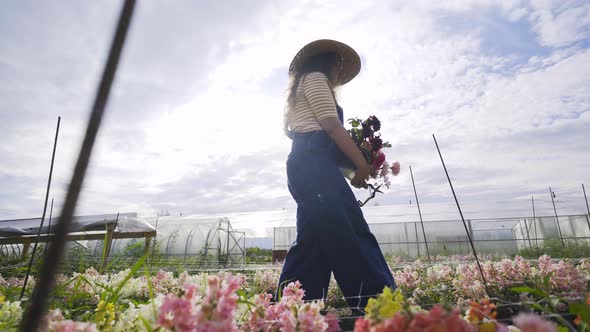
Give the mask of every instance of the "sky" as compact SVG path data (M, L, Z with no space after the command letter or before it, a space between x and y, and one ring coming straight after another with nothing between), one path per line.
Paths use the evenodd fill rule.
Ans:
M139 1L137 6L76 213L81 214L135 212L148 216L164 210L172 214L219 214L296 208L286 186L285 164L291 141L281 134L288 65L301 46L316 39L327 38L343 41L357 50L363 60L361 73L337 93L346 117L378 116L382 122L382 137L393 144L386 152L388 160L401 162L402 174L392 179L392 187L369 204L407 206L414 196L409 170L411 164L421 204L455 204L432 137L435 133L460 203L499 208L516 205L530 210L531 195L538 199L538 208L551 212L549 185L555 191L557 207L585 214L582 183L590 187L590 2L586 1L338 1ZM120 1L73 1L42 2L25 0L2 3L0 15L0 219L35 217L42 213L57 117L62 117L50 198L55 198L55 214L62 206L121 5ZM359 198L367 197L367 191L354 190Z

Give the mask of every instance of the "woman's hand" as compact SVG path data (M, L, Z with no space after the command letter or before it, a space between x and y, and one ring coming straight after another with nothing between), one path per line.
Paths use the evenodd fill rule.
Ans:
M366 182L369 178L370 175L372 171L372 166L366 163L365 163L356 169L354 178L351 181L351 185L352 185L357 188L368 188L368 186Z

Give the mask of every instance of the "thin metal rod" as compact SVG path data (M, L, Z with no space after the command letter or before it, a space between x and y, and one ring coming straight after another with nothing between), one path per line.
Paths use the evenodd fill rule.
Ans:
M116 230L118 223L120 212L117 212L116 219L114 224L114 228L112 229L110 239L108 235L107 236L107 240L109 241L103 244L104 248L106 248L106 254L101 263L99 271L102 273L104 268L107 266L112 248L113 241ZM107 230L106 234L109 234L108 227L107 225Z
M31 255L28 266L27 270L21 291L19 299L22 301L31 271L41 233L45 218L46 214L49 193L51 185L52 176L55 158L56 149L58 140L61 118L62 117L58 116L53 147L51 160L49 174L47 183L46 192L41 220L37 235Z
M559 234L560 238L563 248L565 248L565 245L562 234L558 217L554 200L554 193L551 188L550 186L549 189L549 190L552 202L555 215L555 218Z
M526 233L529 245L530 247L531 245L531 240L529 230L528 223L526 219L524 219ZM526 242L525 243L526 245Z
M48 250L48 254L42 265L39 282L36 288L27 311L23 318L21 331L32 332L38 330L40 321L44 313L56 273L62 258L65 246L65 242L82 186L96 137L99 130L119 61L136 1L132 0L125 0L118 22L113 40L92 109L82 145L77 160L61 214L57 224L54 239Z
M54 198L52 198L51 202L50 213L48 223L48 229L47 233L50 234L51 232L51 228L52 214L54 202ZM45 244L44 251L44 255L46 254L49 242L48 240Z
M590 209L585 189L584 184L582 184L583 191L586 205L588 213L587 221L589 229L590 229Z
M456 203L459 212L469 241L475 258L477 263L478 268L487 294L488 290L487 283L479 259L477 255L475 247L463 215L457 198L449 175L441 153L441 152L434 134L432 134L434 141L444 169L446 175Z
M418 224L414 223L415 233L416 240L417 252L417 257L420 257L420 248L419 237L417 229L417 225ZM430 264L430 260L429 258L429 262Z
M410 165L410 172L414 190L417 208L418 209L421 226L425 244L429 263L431 263L431 258L429 252L428 244L425 232L425 230L422 216L418 197L412 170L412 168Z
M157 234L158 225L159 213L158 213L156 217L155 225L155 229L156 233L154 237L154 241L153 242L151 255L150 262L150 272L152 271L153 263L153 258L156 244Z
M537 223L535 207L534 196L533 194L531 197L533 213L533 217L535 230L535 239L537 252L537 256L540 257L540 251L538 241L538 236Z

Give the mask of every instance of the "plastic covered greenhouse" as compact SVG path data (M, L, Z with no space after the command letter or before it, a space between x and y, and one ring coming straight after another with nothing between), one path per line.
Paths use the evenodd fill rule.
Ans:
M234 229L229 219L224 217L212 217L212 218L193 216L180 217L138 218L134 213L74 217L72 229L68 236L68 248L83 248L87 256L100 257L105 254L107 258L137 254L150 253L152 258L155 256L176 259L176 263L186 266L190 263L194 265L243 264L245 260L245 233ZM37 218L0 221L0 255L22 257L30 252L31 245L35 243L41 219ZM51 241L56 222L47 220L41 230L39 238L40 243Z
M418 218L410 213L400 213L400 209L394 210L388 207L363 208L368 225L385 255L409 258L424 257L428 254L432 255L470 255L471 249L467 233L471 234L477 253L501 254L512 255L525 248L542 246L547 240L586 243L590 242L590 217L586 214L575 214L554 216L518 217L499 216L494 218L478 218L466 219L467 231L461 219L435 220L424 220L422 225ZM296 239L297 234L295 225L287 225L273 228L273 251L285 253ZM447 211L437 211L436 216L451 216L455 212L450 209ZM386 222L393 219L396 222Z
M180 264L186 265L190 264L199 266L213 264L241 264L245 262L245 233L234 229L229 219L225 217L204 218L197 216L186 216L182 217L167 216L150 219L150 223L158 230L154 243L154 250L157 255L177 258ZM119 239L113 242L112 253L122 253L133 245L136 241ZM95 250L99 250L101 244L97 243Z
M112 242L122 239L134 239L143 238L147 245L156 234L155 228L145 220L138 218L135 213L125 213L123 214L109 214L74 217L67 239L71 244L85 246L89 241L94 242L107 243L107 254L110 250ZM41 218L0 220L0 254L7 256L17 256L24 257L35 242L44 243L52 241L57 220L49 218L43 221L43 226L41 227Z

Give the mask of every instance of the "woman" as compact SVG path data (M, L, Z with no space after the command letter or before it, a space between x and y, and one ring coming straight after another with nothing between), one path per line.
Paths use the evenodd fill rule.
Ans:
M289 70L291 84L288 93L285 126L286 133L292 140L292 150L287 161L288 187L297 204L297 238L287 254L278 286L283 288L286 282L299 280L305 292L305 300L326 298L332 271L351 308L364 308L369 297L379 293L387 286L395 288L395 283L375 238L369 229L359 205L350 187L338 167L345 165L356 168L355 176L350 183L357 188L366 188L371 168L343 126L343 114L334 97L334 88L352 80L360 72L360 57L352 48L340 42L329 40L317 40L303 47L292 61Z

